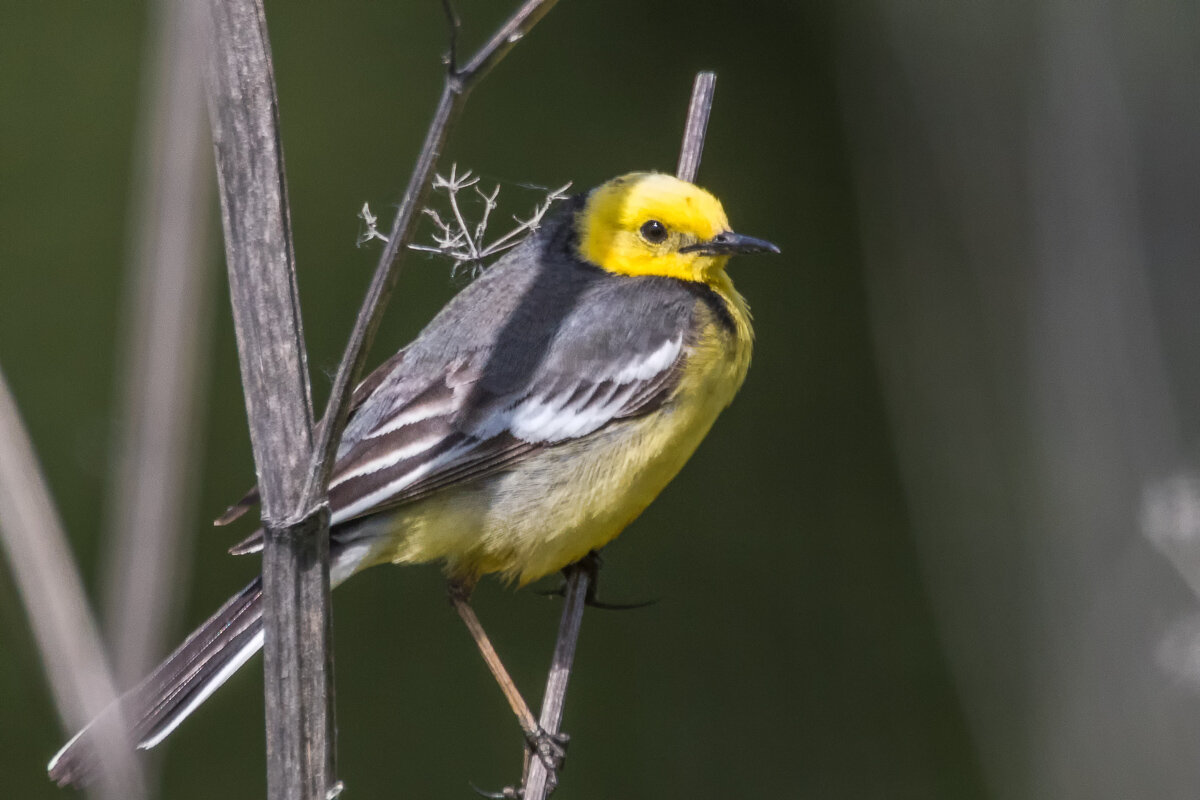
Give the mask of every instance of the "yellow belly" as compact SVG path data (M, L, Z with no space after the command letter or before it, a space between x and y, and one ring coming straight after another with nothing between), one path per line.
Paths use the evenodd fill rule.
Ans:
M492 572L524 584L560 569L609 542L646 508L683 466L742 383L749 363L750 339L710 325L690 355L685 374L671 400L649 415L612 424L582 439L549 447L507 470L472 483L453 487L397 510L391 518L389 541L376 550L375 562L411 563L444 560L449 576L469 581Z

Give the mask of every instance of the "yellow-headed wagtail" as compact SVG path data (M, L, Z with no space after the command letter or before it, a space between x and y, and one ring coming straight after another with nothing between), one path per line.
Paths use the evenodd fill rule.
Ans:
M442 561L462 600L479 577L492 572L525 584L573 563L607 543L640 514L681 468L743 383L750 361L753 336L748 308L724 270L731 254L779 251L772 243L731 232L720 201L697 186L663 174L634 172L577 197L451 300L417 337L358 386L329 487L332 585L374 564ZM140 749L158 744L263 645L261 580L256 580L229 601L119 703L123 717ZM96 766L85 728L49 762L50 777L62 784L85 781ZM232 549L236 553L258 552L262 546L261 532ZM218 522L235 519L257 500L253 492Z

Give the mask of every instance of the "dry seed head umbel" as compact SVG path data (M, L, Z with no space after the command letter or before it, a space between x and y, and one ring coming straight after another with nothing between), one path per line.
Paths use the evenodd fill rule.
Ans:
M410 249L445 256L453 261L452 274L457 277L465 268L473 279L482 270L487 260L519 244L525 236L538 229L545 215L555 202L565 199L572 183L547 192L542 202L537 203L526 220L513 214L514 228L490 242L486 241L487 229L500 192L500 185L496 184L490 193L480 188L480 178L468 170L459 175L454 163L448 176L436 175L432 184L432 190L444 192L448 200L450 219L446 220L435 208L428 207L422 210L434 223L433 245L409 244ZM359 216L367 226L367 231L358 237L359 246L374 239L387 242L387 237L376 228L377 219L371 213L368 205L364 204ZM479 219L473 226L468 220L459 193L472 188L483 205Z

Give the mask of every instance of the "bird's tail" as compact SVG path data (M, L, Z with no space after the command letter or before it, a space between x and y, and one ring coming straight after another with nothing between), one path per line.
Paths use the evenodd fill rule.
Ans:
M199 627L144 680L116 701L106 714L119 713L122 723L139 749L153 748L260 649L263 643L261 578L257 578ZM99 749L95 739L105 729L93 721L68 742L48 764L49 777L60 785L86 784L94 777L99 764Z

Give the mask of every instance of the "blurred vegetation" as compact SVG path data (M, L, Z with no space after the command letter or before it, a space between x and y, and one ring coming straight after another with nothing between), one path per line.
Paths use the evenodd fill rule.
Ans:
M733 277L754 308L758 343L748 383L682 475L607 553L600 593L612 601L663 598L645 611L587 615L565 725L574 742L560 797L742 797L902 798L1059 797L1030 776L1028 694L995 692L971 715L971 671L952 677L945 631L989 631L987 616L955 617L946 575L971 574L910 525L911 491L932 473L914 472L903 381L897 354L953 348L957 332L944 328L930 350L888 348L888 299L913 304L913 294L889 295L863 255L893 252L862 237L861 198L879 180L902 208L903 164L956 185L956 173L936 174L941 144L904 101L922 75L890 36L908 35L945 56L931 75L955 75L997 109L1022 88L1000 77L1006 63L972 61L1037 40L1035 15L1026 6L967 32L950 13L913 14L882 4L564 0L475 92L443 158L502 183L500 212L525 214L535 198L518 185L587 187L634 168L673 171L692 75L707 67L720 75L700 182L720 196L737 230L775 240L785 255L734 263ZM137 159L135 140L149 13L138 4L10 4L0 14L0 363L20 404L93 596L98 596L115 399L119 312ZM384 221L403 188L437 96L446 34L441 8L429 3L268 3L306 333L319 408L379 250L354 247L364 200ZM370 570L338 591L334 600L340 771L351 797L471 797L468 781L496 789L519 776L521 741L517 727L449 606L436 568ZM198 497L179 636L249 578L256 564L223 553L243 531L212 530L208 522L253 481L227 296L221 288L212 322L212 374L195 467ZM240 674L162 748L163 798L261 797L264 789L261 678L255 666ZM12 796L57 798L42 769L63 739L9 573L0 568L0 771ZM539 697L558 616L557 602L487 583L475 605L527 696ZM441 260L410 254L370 361L376 364L412 337L459 286ZM460 2L469 50L508 12L507 2ZM931 229L954 217L952 204L909 209ZM954 279L957 254L932 256ZM956 464L935 448L928 458L953 473ZM948 373L943 398L964 384ZM914 250L909 275L925 274ZM884 363L890 402L876 369Z

